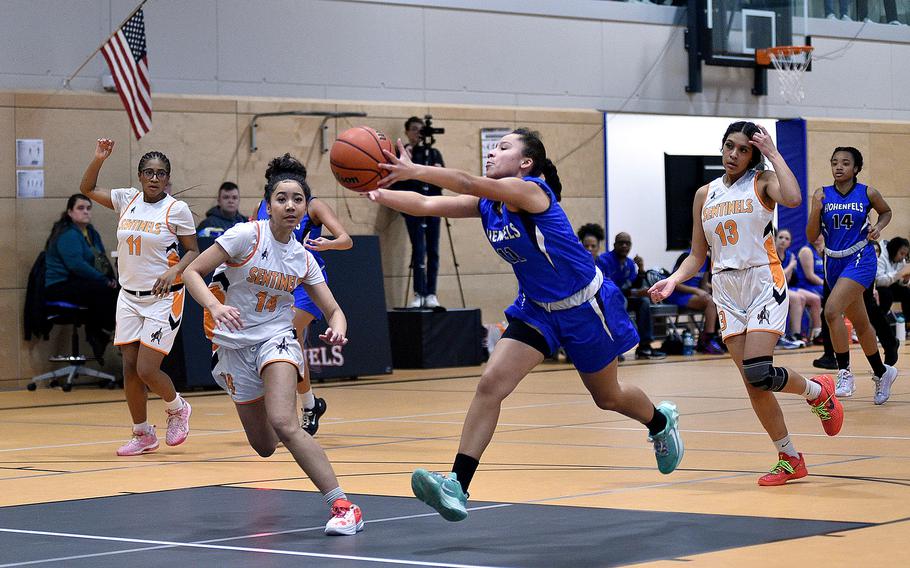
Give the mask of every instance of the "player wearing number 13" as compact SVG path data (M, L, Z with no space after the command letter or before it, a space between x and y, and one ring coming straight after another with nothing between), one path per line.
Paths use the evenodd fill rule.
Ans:
M891 386L898 374L897 369L883 363L879 353L874 330L871 326L863 297L864 290L871 286L876 277L877 259L871 241L877 240L892 216L891 209L878 191L855 180L863 165L863 155L854 147L837 147L833 152L831 163L834 184L815 190L807 227L807 235L811 243L822 232L825 239L825 280L831 292L824 309L838 366L837 395L841 397L851 397L854 391L854 377L849 366L849 339L843 316L850 319L860 341L863 351L872 367L875 387L874 402L882 405L890 396ZM879 217L873 226L867 218L874 208Z
M788 308L786 278L776 251L773 230L774 207L779 203L790 208L801 205L801 192L797 181L765 129L750 122L735 122L728 127L722 139L722 160L726 174L696 191L693 209L692 253L670 277L655 284L650 290L653 300L660 301L669 296L677 284L691 277L703 263L709 246L711 250L713 296L723 339L743 378L753 409L777 448L779 460L770 472L758 480L759 485L780 485L807 475L806 462L790 440L781 409L773 392L784 392L804 397L821 420L826 434L834 436L840 431L844 411L834 394L834 381L828 375L808 380L791 369L773 366L773 351L779 337L784 333ZM773 164L775 172L759 170L764 156Z

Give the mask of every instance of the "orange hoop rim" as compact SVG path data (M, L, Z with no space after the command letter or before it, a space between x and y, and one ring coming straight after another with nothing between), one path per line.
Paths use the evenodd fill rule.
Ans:
M771 66L771 55L773 54L779 57L791 57L800 54L810 54L814 50L814 46L777 46L773 47L755 49L755 60L758 65L767 66Z

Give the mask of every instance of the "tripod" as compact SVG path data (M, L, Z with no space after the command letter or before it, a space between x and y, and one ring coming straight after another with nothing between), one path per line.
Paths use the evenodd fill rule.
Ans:
M462 281L460 275L460 266L457 257L451 232L451 223L448 217L442 217L445 223L446 231L450 246L455 271L456 279L460 295L462 307L466 307ZM411 281L414 269L414 261L412 256L412 261L409 265L409 269L405 287L403 304L406 305L411 286ZM426 225L422 222L423 234L420 238L426 238Z

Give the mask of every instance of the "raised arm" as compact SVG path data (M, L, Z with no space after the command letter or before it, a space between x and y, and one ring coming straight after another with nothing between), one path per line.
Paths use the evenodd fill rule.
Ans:
M475 176L462 171L442 167L417 165L411 161L400 139L399 142L400 157L386 151L390 164L378 164L390 173L379 182L380 188L387 188L396 182L412 179L416 179L434 185L446 188L456 193L503 202L513 208L533 213L544 212L550 205L550 197L535 183L512 177L497 179Z
M871 187L867 187L867 195L872 206L876 210L878 217L876 224L871 227L867 236L868 240L878 240L881 236L881 232L889 223L892 217L892 210L878 190Z
M751 142L754 147L760 150L765 157L770 161L774 168L774 172L766 171L761 173L759 179L759 190L775 202L787 207L798 207L802 202L801 191L797 180L784 159L777 149L767 130L759 125L759 131L752 136Z
M322 237L315 239L310 239L305 235L303 244L307 249L319 251L330 250L347 250L353 247L353 241L329 205L318 199L313 199L310 202L308 211L311 219L318 224L323 226L331 232L334 238L330 239Z
M97 139L96 149L94 157L86 169L80 184L80 192L87 197L97 203L110 209L114 209L110 189L100 188L96 186L99 172L105 160L111 155L114 145L114 141L105 138Z
M650 288L649 292L653 301L661 301L669 297L679 283L687 280L697 273L705 261L709 247L705 235L701 218L701 214L708 191L708 185L704 185L696 193L693 205L692 251L672 275L666 279L660 281Z

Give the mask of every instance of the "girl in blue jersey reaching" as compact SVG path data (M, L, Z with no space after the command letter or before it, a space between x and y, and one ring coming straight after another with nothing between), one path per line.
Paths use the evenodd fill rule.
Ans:
M834 151L830 161L835 184L815 189L807 226L807 236L810 243L823 233L825 241L825 280L831 290L824 311L836 357L838 370L836 393L838 397L851 397L855 390L854 379L849 360L849 338L844 319L849 318L871 367L875 386L874 403L879 406L889 399L892 385L898 374L897 369L883 363L863 299L864 290L872 285L876 277L877 261L872 242L879 239L882 231L891 220L892 211L880 193L870 186L859 183L856 178L863 166L863 156L855 147L837 147ZM874 208L877 214L877 221L873 226L868 216Z
M537 133L519 128L502 138L486 159L486 177L477 177L454 169L414 165L399 139L400 158L386 151L390 164L379 164L389 173L368 197L375 202L414 216L479 217L492 248L512 267L520 285L517 299L505 312L509 324L483 372L464 423L459 449L451 472L447 476L418 469L412 474L412 488L417 497L438 511L449 522L466 519L467 489L496 428L502 403L527 374L562 345L598 407L631 417L647 427L661 473L668 474L677 468L683 456L683 445L678 432L678 411L672 402L662 402L657 408L640 388L617 381L617 356L637 345L639 337L624 308L624 299L618 288L597 269L590 253L580 243L559 203L562 188L556 171ZM397 181L416 179L457 192L458 196L428 196L385 189Z

